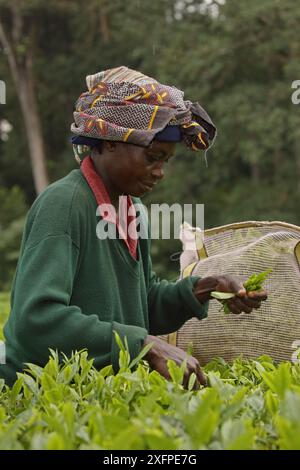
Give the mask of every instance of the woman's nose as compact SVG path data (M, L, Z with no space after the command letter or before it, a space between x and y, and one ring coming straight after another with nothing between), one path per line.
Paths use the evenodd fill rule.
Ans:
M163 162L158 165L160 166L155 166L157 167L153 169L151 173L153 177L155 177L157 179L162 179L164 177Z

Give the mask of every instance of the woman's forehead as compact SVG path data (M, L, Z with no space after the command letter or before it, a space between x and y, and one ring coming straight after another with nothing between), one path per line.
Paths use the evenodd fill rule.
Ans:
M171 153L175 151L175 146L177 145L173 142L166 142L158 141L154 140L150 145L149 148L156 151L163 151L167 153Z

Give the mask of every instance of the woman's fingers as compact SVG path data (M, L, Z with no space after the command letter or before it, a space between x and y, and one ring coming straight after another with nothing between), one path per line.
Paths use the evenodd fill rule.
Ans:
M183 386L187 389L191 375L194 373L196 377L195 384L194 382L193 390L198 390L200 387L200 385L205 386L207 386L207 380L205 375L203 372L197 359L193 357L189 357L189 358L185 372L183 382Z
M246 300L245 298L241 299L237 297L236 298L232 300L234 301L236 306L241 312L250 313L251 313L252 309L254 308L248 305L247 304L245 300Z
M199 382L202 386L206 387L208 383L207 384L207 379L200 366L201 365L198 365L196 375Z
M227 301L227 304L230 310L233 314L239 314L243 311L237 306L236 302L236 298L235 298Z
M261 304L261 301L250 298L247 296L242 299L245 304L249 307L253 309L257 309L260 308Z
M247 300L248 299L242 299L238 297L236 297L228 301L228 305L233 314L239 314L243 312L247 313L251 313L254 306L250 305L248 305ZM257 307L256 307L254 308L259 308Z
M243 296L246 295L246 289L244 288L242 280L240 278L236 276L226 275L221 275L223 276L219 276L219 281L216 290L220 290L222 292L230 292L234 293L239 296Z
M267 295L265 291L258 292L249 292L246 296L242 297L237 296L231 299L227 302L230 309L234 314L239 314L243 312L247 313L251 313L253 309L259 309L261 306L261 302L267 299Z
M252 299L254 300L263 301L267 300L267 292L264 290L260 290L262 291L251 291L247 293L247 296Z

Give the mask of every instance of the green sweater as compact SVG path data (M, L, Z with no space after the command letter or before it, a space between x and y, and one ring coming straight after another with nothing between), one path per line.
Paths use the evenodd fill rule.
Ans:
M73 170L70 174L48 187L35 201L28 215L23 236L20 255L12 290L10 316L4 328L6 351L6 365L0 365L0 376L11 385L16 378L16 372L24 369L24 363L29 362L42 366L48 361L49 347L70 356L72 351L87 348L97 368L110 364L117 370L119 349L115 342L113 331L117 331L122 338L127 337L131 357L137 357L147 334L158 335L175 331L193 316L201 319L207 315L208 304L201 305L191 291L196 278L189 277L174 283L158 279L152 269L150 255L150 240L140 239L138 243L138 260L132 258L123 240L117 239L100 240L95 233L100 218L96 216L97 202L80 170ZM133 198L133 203L139 203L139 199Z

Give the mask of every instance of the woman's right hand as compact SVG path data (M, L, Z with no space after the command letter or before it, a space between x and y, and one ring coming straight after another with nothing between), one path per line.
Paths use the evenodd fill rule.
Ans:
M144 341L144 347L150 343L154 343L152 347L146 355L145 358L148 362L151 368L155 370L168 380L171 380L167 365L167 360L173 360L179 367L186 360L186 369L184 375L183 386L187 389L189 380L192 373L195 373L197 379L194 386L194 389L198 389L200 384L204 386L208 384L205 376L201 369L200 365L197 359L189 355L179 348L170 344L155 336L148 335Z

